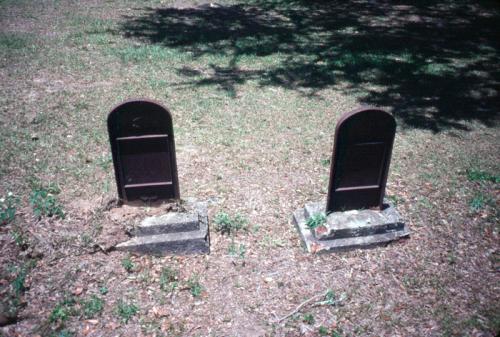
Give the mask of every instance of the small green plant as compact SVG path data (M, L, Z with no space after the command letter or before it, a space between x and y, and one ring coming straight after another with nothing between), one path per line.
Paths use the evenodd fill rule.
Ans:
M134 267L134 265L131 259L130 255L127 255L126 257L122 259L121 264L124 269L129 273L133 271Z
M228 250L229 255L236 256L237 256L243 259L245 257L246 249L245 245L244 244L240 244L239 247L233 242L230 243Z
M321 336L329 335L329 331L326 327L322 326L320 326L318 330L318 334Z
M194 275L190 277L187 282L187 287L189 288L190 292L193 297L199 297L201 294L203 290L203 288L199 281L199 279L198 275Z
M104 300L100 298L95 295L91 295L90 299L82 301L82 303L83 313L84 317L89 319L94 317L101 313L104 307Z
M16 296L20 296L26 289L25 285L25 281L28 274L35 266L36 265L36 261L34 260L30 260L30 261L24 264L23 266L19 267L14 267L11 272L17 272L16 276L12 282L11 285L14 292Z
M13 221L15 217L16 209L16 207L19 201L18 198L15 197L12 192L8 192L7 196L4 198L0 198L0 225L5 225Z
M99 287L99 291L101 295L106 295L108 292L109 291L107 287L103 285L104 286Z
M214 221L216 230L222 234L228 234L228 235L237 231L245 228L247 221L244 217L238 214L236 216L232 217L226 213L220 212L215 216Z
M303 315L303 322L304 322L310 325L314 324L315 320L313 315L310 313Z
M70 317L75 315L77 313L76 312L74 308L74 304L77 302L72 298L67 298L62 301L55 306L57 307L54 308L49 316L49 320L51 323L58 322L63 322L67 321Z
M13 239L17 246L21 248L23 250L27 248L28 246L28 240L22 232L21 230L17 229L13 229L10 233Z
M124 323L127 323L132 317L138 313L139 309L136 305L132 304L128 304L124 301L120 300L117 305L116 310L116 314L121 318Z
M178 272L175 270L169 267L163 267L160 276L159 284L160 282L160 289L166 292L171 292L175 290L177 288L178 284Z
M312 230L326 223L326 215L323 213L315 213L307 220L306 225L308 228Z
M60 189L52 184L50 184L46 187L40 186L34 189L31 194L29 200L30 205L33 207L33 212L37 218L41 218L42 216L46 216L50 217L54 216L62 219L66 216L61 206L55 196L60 193Z
M483 171L478 170L473 168L466 170L467 177L469 181L491 182L496 183L500 183L500 176L496 175Z
M15 294L18 296L23 293L26 288L25 286L25 282L27 274L27 270L23 268L18 272L18 273L15 278L12 282L11 284L12 288L13 289Z

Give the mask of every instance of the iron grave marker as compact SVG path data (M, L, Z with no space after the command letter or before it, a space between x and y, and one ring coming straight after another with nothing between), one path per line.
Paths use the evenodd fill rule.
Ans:
M358 209L382 208L384 195L392 149L396 128L396 123L393 116L383 110L372 108L361 108L345 114L341 117L337 125L335 135L333 157L331 163L330 183L326 211L331 212Z
M209 237L207 203L191 198L180 200L172 119L168 110L159 103L149 100L130 100L116 106L108 115L108 127L119 197L125 202L137 200L147 201L147 207L142 207L139 202L121 206L130 208L133 229L125 229L133 235L129 240L114 246L118 250L156 255L175 254L190 254L209 253L210 242ZM158 203L148 203L157 200L162 202Z
M175 150L175 146L171 114L167 109L160 104L149 100L129 100L115 107L108 116L108 127L119 197L125 201L141 200L174 199L180 199Z
M371 246L391 241L410 234L393 205L384 204L385 189L396 128L396 122L392 115L380 109L374 108L361 108L342 115L336 128L327 202L312 202L294 212L293 218L308 252L319 252Z

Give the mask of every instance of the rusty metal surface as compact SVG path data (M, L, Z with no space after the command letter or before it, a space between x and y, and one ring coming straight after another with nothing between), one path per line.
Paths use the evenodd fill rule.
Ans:
M365 209L382 208L383 201L395 134L396 124L394 117L389 113L377 108L366 107L343 114L336 127L326 211L331 212L358 209Z
M119 198L125 201L141 200L180 199L175 150L175 146L172 121L169 111L159 103L145 99L126 101L113 108L108 117L108 127Z

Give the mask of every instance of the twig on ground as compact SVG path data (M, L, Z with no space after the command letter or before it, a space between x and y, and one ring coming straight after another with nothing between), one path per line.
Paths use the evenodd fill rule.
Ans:
M276 322L279 323L293 315L298 312L306 305L318 299L323 298L330 292L329 288L328 290L321 294L314 296L303 302L298 306L296 307L297 308L285 316L281 318Z

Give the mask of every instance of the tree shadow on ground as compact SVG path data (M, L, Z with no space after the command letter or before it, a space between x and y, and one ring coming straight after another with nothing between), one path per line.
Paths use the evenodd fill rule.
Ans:
M194 67L184 66L177 71L187 79L184 84L196 86L214 85L233 94L239 85L253 80L263 86L280 86L314 95L322 89L333 88L358 95L360 101L366 104L391 107L399 120L406 126L437 131L453 128L468 130L468 122L477 120L491 127L498 117L500 72L499 44L500 40L500 7L496 2L450 1L402 1L395 5L388 1L365 0L351 1L313 1L256 0L243 4L223 5L209 4L187 7L141 8L141 15L126 18L120 28L120 34L150 44L156 44L188 53L196 58L211 56L224 59L222 63L209 63L203 71Z

